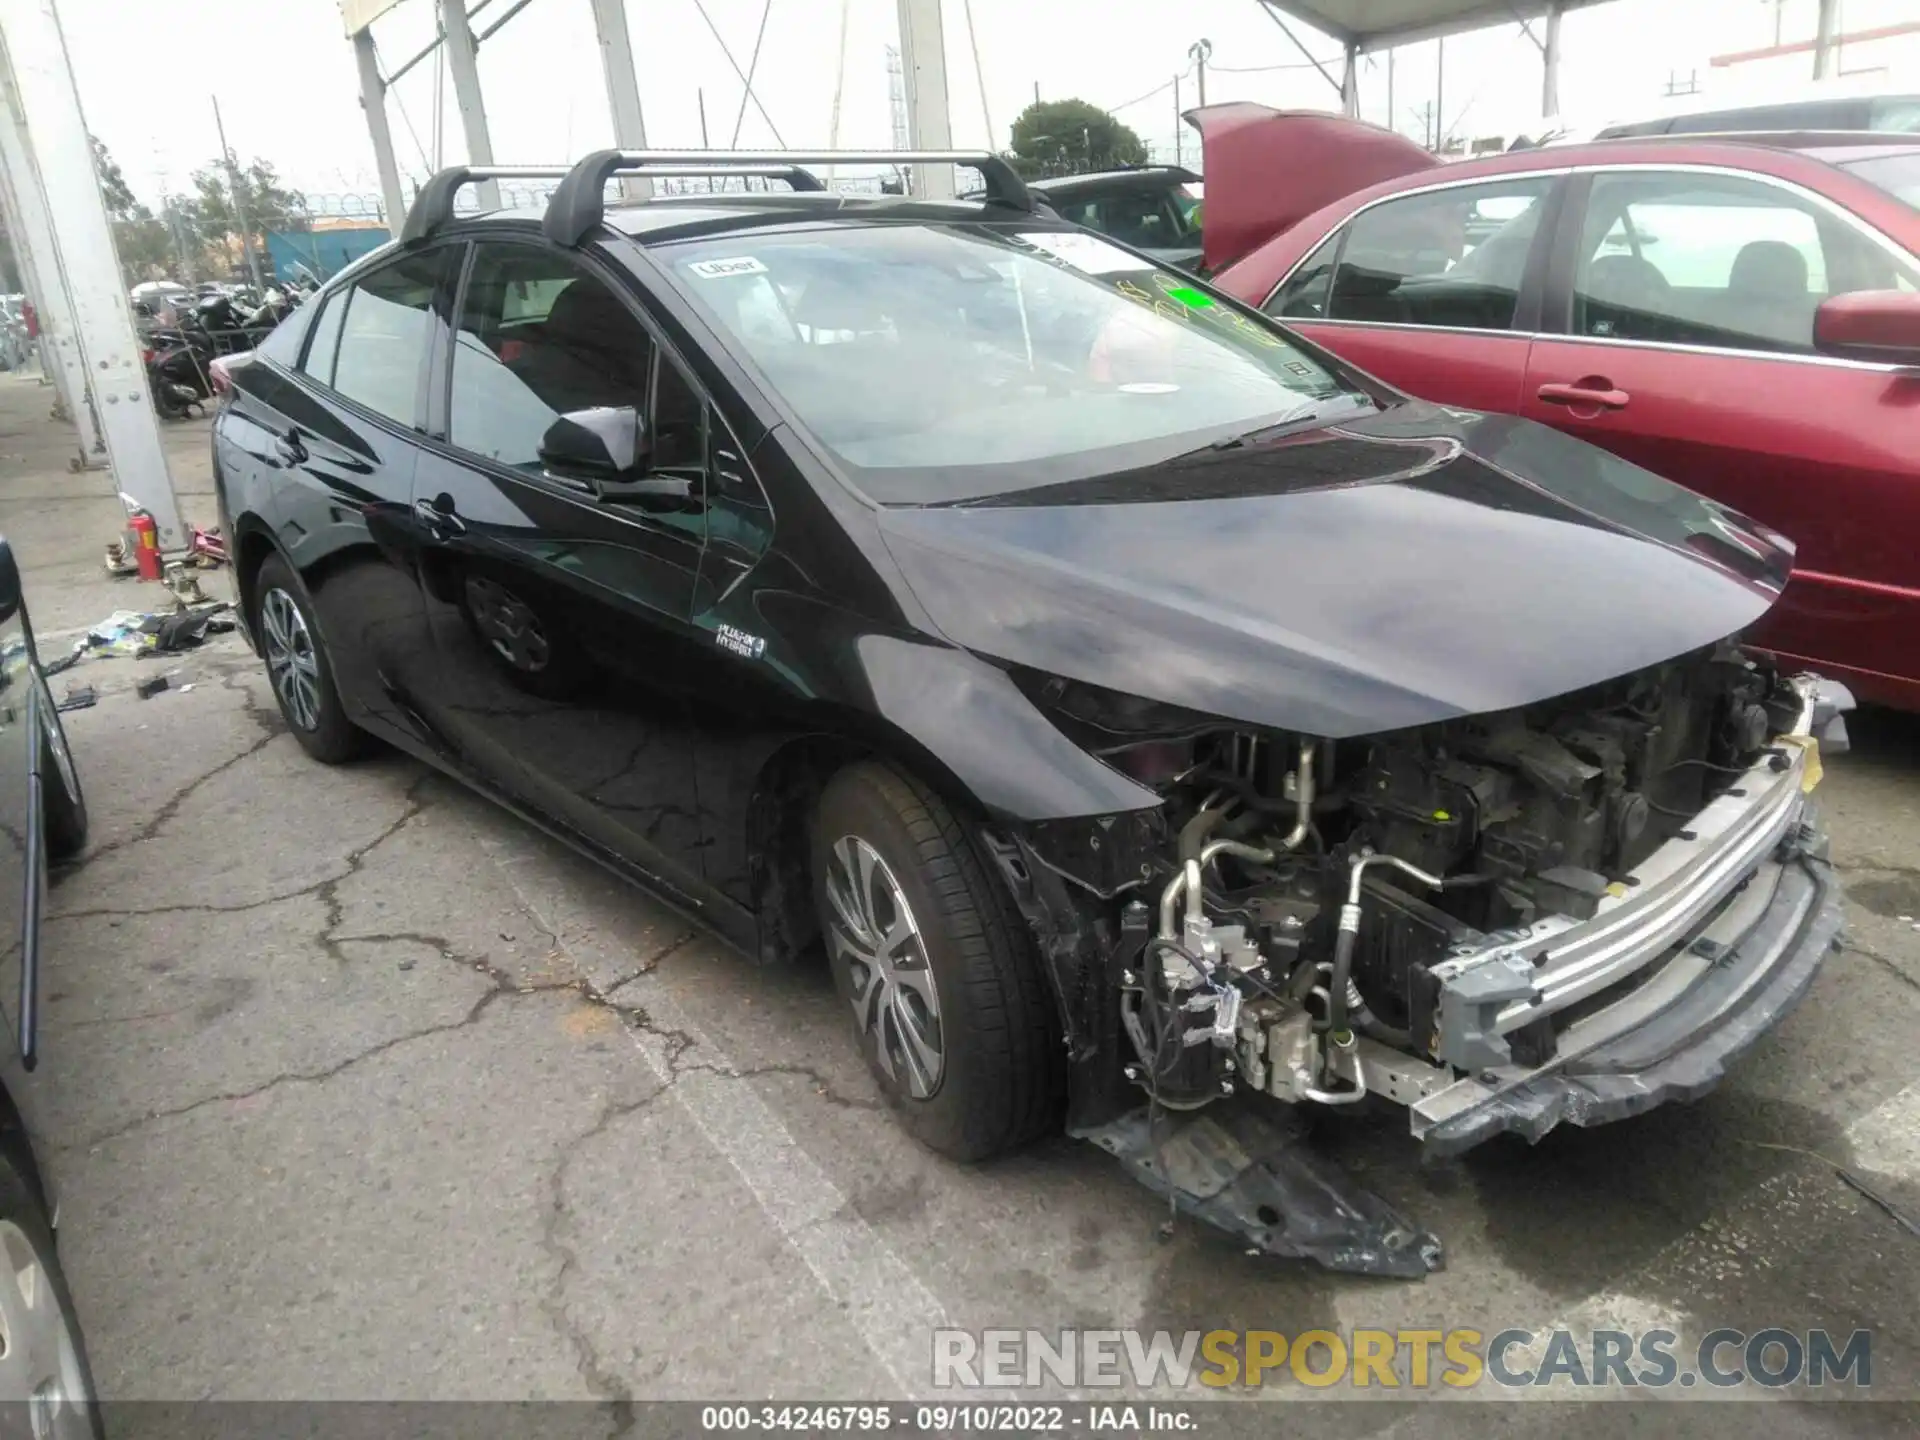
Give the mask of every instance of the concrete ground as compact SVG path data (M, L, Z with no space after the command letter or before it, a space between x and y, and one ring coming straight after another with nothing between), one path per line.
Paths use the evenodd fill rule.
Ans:
M282 727L258 662L232 636L179 661L88 659L52 684L96 686L101 703L66 716L93 810L92 844L54 889L46 1018L64 1254L104 1394L120 1399L906 1397L928 1390L932 1328L1537 1328L1550 1325L1874 1329L1876 1389L1911 1396L1920 1388L1920 1241L1805 1151L1847 1163L1913 1214L1920 1201L1920 722L1880 712L1857 717L1855 753L1831 762L1823 796L1850 894L1850 937L1795 1015L1711 1098L1594 1132L1559 1130L1537 1149L1497 1143L1450 1165L1420 1169L1397 1115L1329 1127L1339 1157L1447 1242L1448 1268L1418 1285L1340 1277L1304 1264L1257 1261L1191 1222L1158 1239L1163 1208L1094 1149L1059 1138L985 1168L947 1164L907 1140L877 1103L824 970L759 971L579 858L412 761L393 755L341 770L309 764ZM64 470L70 431L43 418L50 391L0 376L0 524L19 552L43 637L152 601L158 588L104 578L98 553L121 523L107 478ZM1314 1417L1339 1433L1559 1433L1560 1408L1346 1405ZM1896 1433L1913 1419L1889 1405L1765 1406L1766 1426L1798 1434ZM204 422L167 431L184 508L212 521ZM1689 1431L1743 1435L1764 1419L1752 1406L1690 1412ZM1580 1416L1582 1432L1656 1424L1605 1406ZM134 681L159 667L174 688L138 701Z

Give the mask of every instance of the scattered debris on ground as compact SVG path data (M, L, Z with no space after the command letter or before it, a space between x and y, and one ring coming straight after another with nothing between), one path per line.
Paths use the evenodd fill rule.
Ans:
M88 655L114 655L140 658L181 653L198 647L213 635L228 632L237 627L229 601L206 602L202 596L202 603L169 613L120 610L93 626L68 654L43 663L43 673L51 676L70 668Z
M168 688L168 678L164 675L156 675L139 680L136 685L136 692L140 699L150 698Z
M87 708L96 704L98 698L96 689L91 686L69 687L65 697L56 704L56 711L64 712Z

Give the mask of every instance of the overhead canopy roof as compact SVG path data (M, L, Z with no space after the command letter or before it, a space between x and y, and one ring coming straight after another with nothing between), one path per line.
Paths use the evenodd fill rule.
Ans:
M1553 9L1568 11L1604 2L1600 0L1531 0L1260 0L1267 8L1299 20L1344 44L1368 51L1486 27L1540 19Z

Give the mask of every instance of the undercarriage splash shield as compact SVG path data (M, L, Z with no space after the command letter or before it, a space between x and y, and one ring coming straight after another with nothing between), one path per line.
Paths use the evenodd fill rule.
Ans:
M1354 1184L1341 1168L1309 1147L1305 1118L1288 1109L1265 1115L1243 1107L1216 1107L1203 1113L1159 1114L1149 1129L1149 1111L1144 1107L1080 1135L1116 1156L1135 1178L1160 1195L1171 1194L1178 1209L1269 1255L1312 1259L1335 1271L1420 1279L1443 1264L1438 1237L1415 1228L1374 1193Z

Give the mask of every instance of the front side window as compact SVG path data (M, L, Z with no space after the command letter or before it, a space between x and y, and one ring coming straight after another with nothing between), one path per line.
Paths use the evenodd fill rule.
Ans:
M1572 332L1584 336L1787 353L1812 353L1815 310L1828 297L1857 290L1899 288L1913 279L1910 267L1810 200L1777 186L1741 177L1678 173L1600 173L1593 178L1574 286Z
M345 296L331 386L341 394L392 420L409 425L414 423L422 371L426 359L434 298L443 277L448 251L438 250L407 257L382 267L359 280ZM329 318L323 313L319 321L324 328ZM323 337L316 334L316 349Z
M1350 222L1332 288L1329 315L1334 320L1486 330L1510 330L1546 198L1554 183L1551 178L1522 177L1411 195L1372 206Z
M1327 319L1335 268L1346 231L1339 229L1330 235L1305 259L1270 297L1263 307L1267 313L1283 318L1302 319Z
M542 437L558 417L572 411L603 407L629 407L647 413L653 342L637 317L601 280L568 258L530 246L481 243L476 249L465 288L454 342L448 438L462 448L505 465L538 470Z
M1089 233L995 224L834 226L675 243L657 250L685 291L870 496L884 503L916 504L983 496L1160 461L1239 432L1323 414L1371 411L1371 398L1295 347L1277 327L1239 312L1180 273L1158 267Z

